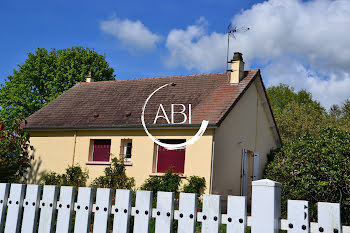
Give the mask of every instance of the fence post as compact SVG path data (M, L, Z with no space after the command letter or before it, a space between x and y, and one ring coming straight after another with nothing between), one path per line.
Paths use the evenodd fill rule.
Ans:
M252 184L252 233L279 233L280 226L281 204L281 184L277 182L267 179L262 179L264 180L253 181Z

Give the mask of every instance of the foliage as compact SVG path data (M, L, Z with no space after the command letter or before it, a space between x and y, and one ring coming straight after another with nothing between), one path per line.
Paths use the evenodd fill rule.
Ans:
M346 100L344 104L342 106L336 105L332 105L329 111L329 116L330 114L331 120L337 125L341 128L345 130L350 131L350 100Z
M183 192L188 193L196 193L199 195L205 194L204 193L206 186L206 182L204 177L194 176L189 176L191 177L187 178L188 183L183 186Z
M26 133L21 130L19 122L15 122L14 125L10 126L13 129L9 130L7 129L4 122L0 120L0 183L18 183L23 180L28 168L30 167L30 158L28 154L29 144L29 137Z
M319 102L312 99L312 94L303 90L295 92L293 88L281 83L279 86L273 86L268 88L267 91L268 96L275 118L283 143L288 143L297 140L301 137L318 134L321 129L334 125L335 122L330 121L326 111L320 104Z
M28 57L22 65L18 65L18 70L14 70L12 75L9 75L4 85L1 85L0 94L0 119L3 119L8 126L12 119L24 119L50 102L78 82L84 81L89 71L91 71L96 81L110 80L114 80L113 70L106 61L104 56L88 48L78 47L73 47L66 49L53 49L49 51L43 48L39 48L33 53L28 53Z
M321 129L318 135L310 135L302 137L301 139L284 145L276 155L273 161L267 165L265 177L282 183L283 212L286 213L286 199L301 199L310 201L310 215L312 220L316 220L316 203L321 201L340 203L343 217L342 221L346 224L350 224L350 219L346 216L350 216L350 133L340 129L333 128Z
M161 176L157 176L149 178L142 184L141 189L144 190L153 191L153 194L156 195L158 191L162 191L178 193L181 182L181 178L179 174L173 173L173 169L168 169L165 174Z
M48 185L69 186L82 187L86 186L86 183L89 176L87 170L83 170L80 166L81 165L77 165L73 166L69 166L66 170L64 174L58 174L55 172L49 172L45 174L41 177L41 182L39 182L43 185Z
M40 179L40 183L43 185L58 185L60 186L62 182L61 177L61 175L55 172L51 172L44 173Z
M115 157L112 160L112 162L111 167L109 167L105 168L104 173L106 173L102 176L95 178L93 182L92 181L92 186L102 188L123 189L133 189L135 186L135 182L134 178L130 177L127 176L125 172L125 167L123 162Z

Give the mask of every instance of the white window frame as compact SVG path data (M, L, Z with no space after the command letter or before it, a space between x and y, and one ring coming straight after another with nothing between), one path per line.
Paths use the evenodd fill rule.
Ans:
M122 158L124 162L131 162L132 152L132 140L130 139L122 139L122 144L123 142L122 148L123 146L122 153ZM130 158L126 158L127 153L126 155L126 153L128 148L128 144L131 143L130 150Z

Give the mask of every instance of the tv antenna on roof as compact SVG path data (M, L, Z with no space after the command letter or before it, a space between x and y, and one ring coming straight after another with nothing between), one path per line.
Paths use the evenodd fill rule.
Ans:
M243 32L245 32L251 29L248 27L240 27L234 26L230 23L227 29L227 41L228 39L227 44L228 42L227 47L227 56L226 69L228 72L229 55L229 39L231 35L234 39L236 39L235 34L236 33Z

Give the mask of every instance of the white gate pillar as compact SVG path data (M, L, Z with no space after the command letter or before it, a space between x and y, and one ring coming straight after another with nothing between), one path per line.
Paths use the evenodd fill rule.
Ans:
M252 233L279 233L280 226L281 206L281 184L277 182L267 179L252 181Z

